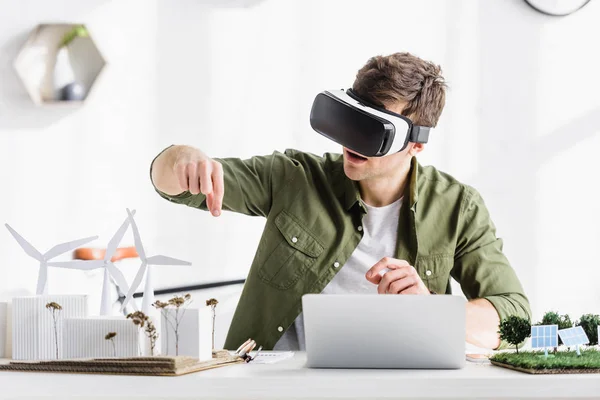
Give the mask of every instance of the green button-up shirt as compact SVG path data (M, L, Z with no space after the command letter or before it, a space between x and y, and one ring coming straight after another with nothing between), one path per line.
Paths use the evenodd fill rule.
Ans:
M214 159L223 165L225 187L223 209L248 215L265 217L267 221L225 343L225 349L235 349L249 337L270 350L301 312L301 297L308 293L320 293L350 257L363 235L361 221L367 210L360 196L357 184L344 174L342 154L326 154L322 157L294 150L264 156L256 156L246 160L235 158ZM484 298L490 301L498 311L500 318L515 315L530 319L530 306L519 280L502 251L503 241L496 237L495 229L485 205L477 191L430 166L423 167L413 158L405 195L399 218L395 258L406 260L414 266L426 286L437 293L451 293L450 276L458 281L467 299ZM174 203L207 210L206 199L203 194L193 195L187 191L176 196L170 196L157 190L162 197Z

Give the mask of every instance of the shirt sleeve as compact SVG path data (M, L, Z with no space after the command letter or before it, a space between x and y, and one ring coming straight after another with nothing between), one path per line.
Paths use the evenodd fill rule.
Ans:
M270 211L274 195L284 186L288 177L292 177L296 165L286 153L275 152L270 155L252 157L248 159L232 158L212 158L223 166L224 187L223 210L231 211L252 216L261 216L266 217ZM187 191L174 196L165 193L154 187L157 193L166 200L175 203L208 211L206 196L201 193L195 195ZM155 158L150 167L150 178L152 175L152 168Z
M461 209L461 219L452 275L460 284L467 299L485 298L495 307L501 320L513 315L531 320L531 313L529 301L517 276L503 252L503 240L496 237L496 229L482 198L475 189L468 187ZM500 348L506 348L508 343L502 341Z

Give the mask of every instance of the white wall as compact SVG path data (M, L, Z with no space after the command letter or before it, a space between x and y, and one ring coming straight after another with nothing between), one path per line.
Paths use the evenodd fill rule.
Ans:
M433 164L479 189L489 206L508 255L530 295L536 317L551 307L575 315L600 311L599 272L594 250L600 239L594 173L599 167L600 82L594 76L600 65L593 38L600 37L600 5L593 2L572 17L552 18L537 14L520 0L325 1L271 0L238 3L255 5L248 7L206 5L209 1L77 0L15 2L0 0L0 159L0 222L8 222L44 251L58 242L93 234L102 235L96 246L103 246L124 217L124 207L137 208L139 225L149 251L192 260L195 267L156 274L157 285L166 286L244 277L250 265L264 220L227 214L217 218L158 199L149 184L147 167L154 154L173 142L199 146L212 155L247 157L292 147L321 154L338 148L309 129L308 116L314 95L324 89L350 87L357 70L373 55L406 50L441 64L450 85L446 110L421 161ZM108 64L83 109L34 108L11 66L20 45L37 22L86 22ZM0 269L0 293L35 289L36 267L6 232L0 235L3 265ZM52 271L50 291L100 291L99 276Z

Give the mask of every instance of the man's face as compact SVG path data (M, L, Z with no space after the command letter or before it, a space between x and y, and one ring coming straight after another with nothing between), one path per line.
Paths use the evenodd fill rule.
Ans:
M405 149L397 153L381 157L365 157L344 147L343 149L344 167L345 173L349 179L356 181L375 179L380 178L393 177L398 171L402 171L404 166L409 162L413 155L421 151L424 146L421 144L409 143ZM392 105L385 105L387 110L400 114L407 103L396 103Z

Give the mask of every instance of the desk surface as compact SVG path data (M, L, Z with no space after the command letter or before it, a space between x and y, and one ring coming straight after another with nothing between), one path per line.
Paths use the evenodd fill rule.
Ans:
M306 358L304 353L296 353L295 357L275 364L240 364L178 377L147 377L4 372L0 372L0 398L35 398L45 396L58 399L71 398L119 399L140 396L147 398L234 398L238 399L349 398L400 398L423 399L446 398L465 399L498 398L533 399L600 399L600 374L574 375L529 375L492 366L468 363L464 369L458 370L337 370L304 368Z

